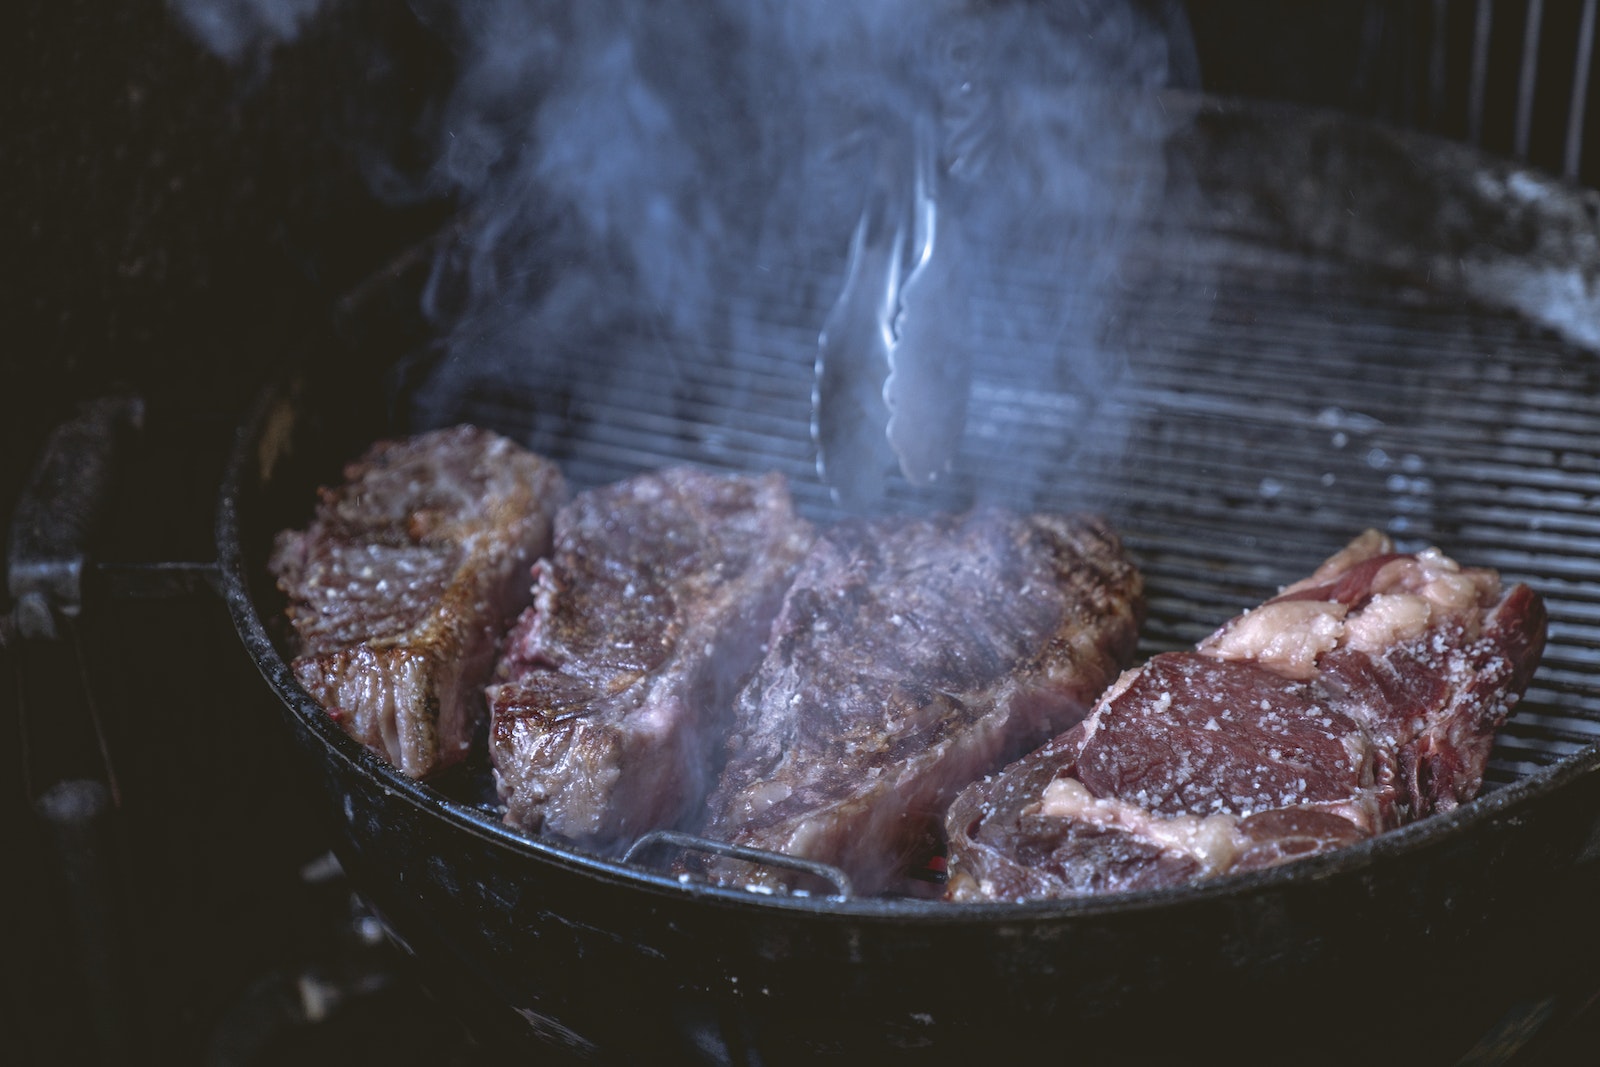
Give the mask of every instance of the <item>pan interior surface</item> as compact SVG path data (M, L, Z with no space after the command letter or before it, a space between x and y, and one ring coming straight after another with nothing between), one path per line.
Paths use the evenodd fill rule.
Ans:
M931 490L891 483L886 510L961 509L985 501L1023 509L1102 512L1113 522L1145 576L1149 607L1139 657L1191 645L1226 620L1302 576L1368 526L1387 532L1405 552L1435 545L1465 565L1496 568L1507 583L1528 582L1547 602L1549 644L1531 689L1498 736L1485 779L1486 794L1593 757L1600 729L1600 357L1581 342L1431 273L1429 255L1345 255L1259 214L1213 212L1128 228L1114 268L1091 293L1061 281L1059 247L993 249L969 298L982 329L955 470ZM528 343L520 356L475 362L451 351L404 399L407 430L468 421L505 433L558 462L575 486L593 486L682 462L722 471L786 474L803 511L822 522L839 514L817 472L809 422L818 330L841 283L842 258L729 270L710 332L685 337L657 324L616 327L589 339ZM479 757L464 773L422 788L501 836L488 769ZM1248 179L1292 187L1294 175Z

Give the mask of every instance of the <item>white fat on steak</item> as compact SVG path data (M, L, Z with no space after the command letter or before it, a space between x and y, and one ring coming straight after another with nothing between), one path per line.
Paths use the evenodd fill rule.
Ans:
M1200 816L1187 814L1168 816L1158 815L1138 806L1112 798L1096 798L1082 783L1066 776L1051 780L1033 814L1049 819L1071 819L1100 830L1118 829L1136 834L1166 850L1192 858L1203 873L1210 874L1231 869L1238 855L1250 844L1248 838L1237 830L1238 817L1223 815Z
M1544 643L1543 604L1525 585L1504 592L1495 572L1461 567L1436 549L1400 555L1383 535L1370 530L1279 596L1229 622L1190 652L1166 653L1123 675L1082 724L994 776L963 790L946 817L952 868L951 895L957 899L1020 899L1158 887L1267 866L1348 844L1469 799L1480 786L1494 732L1529 683Z
M1199 645L1199 652L1219 659L1254 662L1290 678L1307 679L1315 676L1317 658L1339 644L1346 632L1346 606L1335 602L1317 600L1270 603L1247 613Z
M1497 601L1501 585L1495 571L1463 568L1433 547L1415 555L1386 557L1393 548L1385 541L1364 539L1357 542L1373 552L1364 558L1347 550L1338 556L1353 565L1376 559L1383 560L1365 587L1367 595L1358 610L1336 598L1336 583L1315 576L1287 587L1279 597L1241 615L1198 645L1199 652L1223 659L1256 662L1290 678L1315 678L1318 658L1338 646L1375 654L1418 637L1437 621L1453 620L1470 629L1477 627L1477 605Z

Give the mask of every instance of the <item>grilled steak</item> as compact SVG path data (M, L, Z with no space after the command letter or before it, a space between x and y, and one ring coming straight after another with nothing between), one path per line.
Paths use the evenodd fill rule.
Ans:
M1436 550L1397 556L1387 538L1369 530L1311 576L1233 620L1191 652L1161 654L1118 680L1085 721L1003 771L962 791L947 815L952 898L1013 900L1159 887L1278 863L1344 845L1472 798L1480 787L1494 733L1531 680L1544 644L1543 603L1524 585L1504 592L1494 571L1461 568Z
M377 444L345 470L345 484L323 491L308 529L279 535L269 565L288 600L288 613L300 645L292 667L301 684L349 734L413 777L422 777L462 758L483 708L482 687L493 666L496 637L528 600L526 569L548 546L553 513L566 496L565 484L555 465L486 430L460 427Z
M1142 607L1140 578L1109 529L1096 520L985 511L962 517L843 522L821 534L784 601L760 670L739 695L726 768L708 806L707 837L837 865L863 893L884 888L904 856L958 788L1081 718L1133 651ZM779 869L727 862L712 869L722 881L771 885L787 881Z
M813 538L810 525L794 513L786 484L779 475L734 478L679 467L581 494L557 515L553 555L535 565L535 601L510 634L489 695L492 714L491 753L508 822L603 848L673 824L703 800L734 694L756 663L784 590Z

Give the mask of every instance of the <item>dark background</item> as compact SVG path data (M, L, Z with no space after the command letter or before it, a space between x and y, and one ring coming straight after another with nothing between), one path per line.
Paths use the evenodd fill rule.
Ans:
M263 381L319 350L350 290L442 226L452 205L413 188L403 200L372 192L386 165L425 171L434 110L453 68L450 51L406 3L329 0L290 44L251 50L231 64L202 49L158 1L27 0L8 9L0 125L0 520L5 518L47 431L90 396L137 391L148 416L106 534L106 558L208 560L214 488L232 429ZM73 1062L93 1055L96 1005L85 1003L49 843L30 814L32 800L57 778L101 775L90 701L105 724L120 791L117 876L141 1050L155 1062L199 1062L217 1025L262 979L317 949L349 904L340 884L309 890L301 872L326 846L292 779L275 712L235 642L217 598L200 595L160 601L107 602L85 616L77 642L45 648L0 630L0 703L16 705L17 743L4 761L6 868L24 903L9 915L7 1045L25 1062ZM1211 92L1314 103L1466 138L1474 132L1468 106L1473 4L1230 1L1189 5L1203 87ZM1540 76L1527 154L1539 165L1560 170L1579 3L1546 3ZM1526 3L1496 3L1480 139L1491 150L1510 153ZM450 1027L428 1028L421 1000L416 1031L373 1026L363 1048L414 1062L447 1060L458 1045ZM1598 136L1589 136L1581 172L1593 184Z

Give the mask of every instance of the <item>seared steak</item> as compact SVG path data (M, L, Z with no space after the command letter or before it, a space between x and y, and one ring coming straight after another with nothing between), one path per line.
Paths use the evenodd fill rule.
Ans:
M556 518L554 553L535 567L535 601L510 634L489 695L492 714L491 753L509 823L604 848L674 824L703 800L733 697L756 663L784 590L813 538L810 525L794 513L786 483L779 475L734 478L680 467L579 494Z
M460 426L401 441L380 442L345 470L345 484L323 491L308 529L280 534L269 564L284 594L300 646L292 668L303 687L354 737L412 777L421 777L462 758L482 713L482 687L493 665L496 638L527 601L526 568L548 548L552 516L566 495L565 483L555 465L488 431Z
M907 852L959 787L1080 719L1133 652L1142 606L1140 577L1105 524L1091 519L984 511L961 517L843 522L822 533L783 602L761 669L739 695L724 774L710 802L706 836L828 863L844 869L863 893L884 888ZM786 883L782 870L729 862L713 868L718 879L744 884Z
M1161 654L1118 680L1085 721L1005 770L962 791L946 817L954 900L1012 900L1148 888L1273 865L1356 841L1471 798L1479 789L1495 731L1528 685L1543 648L1546 619L1541 601L1524 585L1504 592L1494 571L1462 568L1435 550L1398 556L1387 538L1369 530L1311 576L1235 619L1190 652Z

